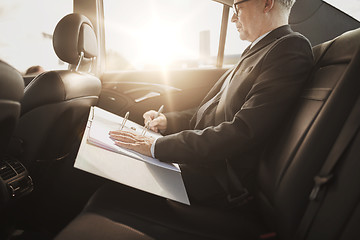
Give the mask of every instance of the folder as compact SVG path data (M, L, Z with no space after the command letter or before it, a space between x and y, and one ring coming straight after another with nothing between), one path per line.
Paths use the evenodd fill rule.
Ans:
M97 107L91 107L87 125L75 162L74 167L93 174L118 182L131 187L186 204L190 204L182 178L180 169L177 164L162 163L158 160L118 146L109 138L108 132L112 130L118 130L124 118ZM127 120L124 130L133 131L141 134L143 127L129 120ZM162 137L161 135L148 130L146 135L156 138Z

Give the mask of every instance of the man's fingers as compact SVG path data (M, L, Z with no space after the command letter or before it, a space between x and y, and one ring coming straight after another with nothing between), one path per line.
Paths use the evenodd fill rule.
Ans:
M115 145L131 150L138 152L147 156L151 157L151 152L150 150L151 142L140 142L130 143L119 141L115 141Z
M144 120L144 124L145 124L150 121L152 121L155 117L157 112L153 110L152 110L145 112L143 115Z
M113 131L109 131L109 134L122 134L120 133L124 131L120 130L111 130Z
M156 117L157 112L154 110L150 110L146 112L143 114L143 117L147 117L154 118L155 115Z
M110 132L109 134L111 139L115 140L119 140L125 142L131 143L138 142L143 142L144 140L144 136L141 136L130 132L124 131L120 131L122 132L118 132L115 134Z
M150 137L136 135L135 137L130 136L114 135L116 136L112 137L113 141L114 141L115 145L129 149L138 152L147 156L151 157L151 147L154 141L154 139Z
M157 132L158 132L158 127L160 119L158 118L156 118L150 122L149 123L149 127L152 131Z
M151 120L149 124L150 128L153 127L157 126L158 125L160 120L162 120L160 118L156 118L152 120L152 122Z
M115 141L115 145L126 148L132 150L136 150L136 148L140 145L137 143L131 143L120 141Z
M131 132L119 130L120 131L111 131L110 130L109 135L114 137L119 136L126 136L135 138L135 137L139 135L137 135Z
M113 132L115 131L110 131L109 133L110 137L115 137L113 138L118 137L134 137L134 135L128 132L123 131Z
M114 140L120 141L128 143L134 143L138 140L136 139L135 138L131 136L121 135L110 135L110 138Z
M150 127L150 131L151 130L157 133L159 131L158 128L159 127Z

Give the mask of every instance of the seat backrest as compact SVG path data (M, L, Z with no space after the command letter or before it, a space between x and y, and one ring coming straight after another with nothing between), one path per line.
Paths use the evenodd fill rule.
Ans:
M308 220L307 230L303 232L306 240L316 240L320 239L335 240L348 240L359 239L360 199L360 176L359 172L360 168L360 131L352 124L352 130L355 135L352 138L347 147L335 165L331 172L332 177L328 183L322 186L316 199L309 202L307 209L307 215L303 218ZM359 104L359 100L353 111L358 117L360 112ZM359 116L356 121L360 121Z
M360 92L360 82L357 78L360 74L360 56L359 52L360 42L360 29L345 33L333 40L317 46L313 48L316 61L316 65L304 92L294 112L289 117L288 124L282 130L278 141L274 141L267 149L260 162L258 176L259 189L257 193L260 205L269 224L278 231L279 239L292 239L308 203L308 198L314 183L313 179L319 171L354 104Z
M15 132L16 137L22 142L21 153L20 159L27 162L52 160L64 158L70 151L75 141L84 129L90 107L96 104L101 90L101 82L97 77L87 72L83 71L83 69L89 70L89 66L98 53L96 36L91 23L89 19L82 15L73 13L66 16L58 23L54 31L53 40L54 49L59 58L63 61L69 63L69 70L64 70L44 72L32 80L29 85L25 88L24 97L21 103L22 107L20 120Z
M3 154L9 142L10 138L17 123L20 115L20 101L23 96L23 91L24 85L21 74L15 69L6 63L0 60L0 155Z

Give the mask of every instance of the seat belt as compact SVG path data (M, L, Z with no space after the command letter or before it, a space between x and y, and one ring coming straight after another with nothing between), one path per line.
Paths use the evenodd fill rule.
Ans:
M248 190L243 185L239 179L235 172L229 163L227 159L226 160L226 170L222 169L218 170L216 175L215 176L217 180L227 194L227 200L230 206L230 207L234 207L243 205L249 201L250 199L251 201L251 196Z
M354 137L359 130L360 124L360 99L359 97L351 112L333 146L318 175L314 177L315 184L310 194L309 199L310 201L305 212L295 236L295 239L305 239L307 235L315 217L321 205L322 201L325 196L326 190L325 186L333 177L333 170L334 168L341 158L345 151L352 141Z

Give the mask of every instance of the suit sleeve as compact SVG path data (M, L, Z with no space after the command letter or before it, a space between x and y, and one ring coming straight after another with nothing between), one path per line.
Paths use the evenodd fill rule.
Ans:
M241 108L234 116L232 121L224 122L216 126L209 127L202 130L187 130L158 139L155 146L155 155L160 161L187 164L193 163L202 164L211 161L215 161L240 154L250 150L267 140L270 135L280 124L292 105L298 97L303 85L309 74L313 65L313 56L311 47L308 41L302 37L297 36L287 38L280 41L263 57L260 73L255 80L253 85L246 98L245 102Z
M167 128L165 132L163 133L166 135L176 133L181 131L190 129L190 120L196 111L196 108L192 108L194 109L191 109L179 112L175 112L165 113L164 115L166 116L167 120Z

